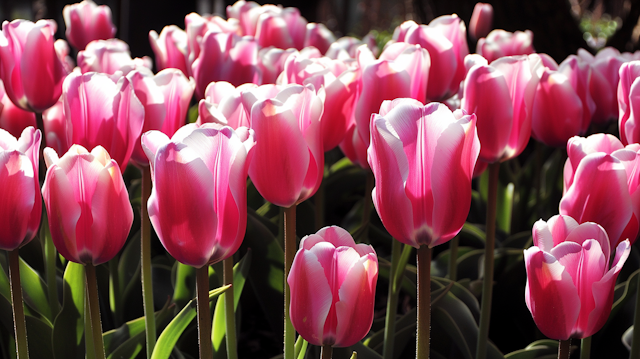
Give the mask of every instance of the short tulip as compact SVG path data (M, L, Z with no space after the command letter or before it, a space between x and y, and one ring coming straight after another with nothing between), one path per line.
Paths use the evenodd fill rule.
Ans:
M371 133L371 145L368 151L370 165L376 180L376 186L372 193L373 202L385 227L395 239L418 248L422 245L433 247L452 239L461 229L467 217L471 202L471 181L480 149L476 126L475 115L464 115L460 110L453 113L443 104L433 103L424 106L415 100L399 99L383 103L380 113L372 116Z
M148 204L149 217L161 242L169 253L179 262L198 268L224 260L236 252L244 237L247 217L246 182L250 151L254 144L253 133L245 127L235 131L231 128L207 124L201 127L191 124L183 127L170 139L161 131L149 131L142 136L142 144L151 164L153 188Z
M81 145L74 145L60 159L56 152L50 148L45 148L44 155L48 168L42 191L42 195L46 206L53 243L61 254L67 259L76 263L98 265L112 259L123 247L133 222L133 212L119 166L102 146L95 147L90 153Z
M373 319L375 292L378 273L378 260L373 247L365 244L356 244L350 234L339 226L323 227L316 233L303 238L292 265L287 281L291 289L291 300L290 315L292 324L298 333L311 344L321 346L346 347L355 344L369 332Z
M581 339L592 335L602 328L610 314L614 296L614 288L617 277L630 252L631 246L628 240L622 241L616 248L610 249L609 239L605 230L597 224L591 222L579 224L569 216L557 215L545 222L541 220L533 225L533 240L534 246L524 251L527 279L525 294L525 300L535 322L542 333L552 339L565 340L570 338ZM610 262L613 250L616 254Z
M63 8L63 15L66 26L66 38L76 49L83 50L87 44L94 40L106 40L114 37L116 32L116 28L113 24L111 10L108 6L104 5L97 6L92 0L85 0L79 3L68 5Z
M0 190L0 249L10 251L14 250L31 241L37 233L40 225L42 203L39 186L39 150L41 139L41 133L33 127L27 127L22 133L18 140L5 130L0 129Z

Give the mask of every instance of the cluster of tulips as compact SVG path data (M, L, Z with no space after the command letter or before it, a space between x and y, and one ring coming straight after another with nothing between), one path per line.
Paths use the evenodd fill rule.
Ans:
M247 182L269 203L282 208L284 251L284 359L300 358L308 343L322 347L321 356L330 359L333 347L353 347L369 334L374 317L379 261L373 246L356 242L347 229L322 223L326 152L339 148L349 161L368 173L359 238L366 242L372 202L386 231L393 237L383 354L386 359L394 356L393 339L399 289L412 248L416 248L417 313L416 358L429 358L432 249L457 237L467 220L472 200L472 179L489 171L484 269L475 358L496 357L488 336L492 297L499 165L521 154L532 137L547 146L566 148L568 156L564 168L564 188L557 215L532 225L533 246L524 251L527 281L524 300L538 328L548 338L559 340L559 358L569 358L570 339L583 339L582 358L588 358L589 338L606 324L614 299L614 286L640 228L640 125L635 117L640 101L640 56L607 48L595 55L583 50L558 64L550 56L533 52L531 32L491 31L492 6L477 3L468 33L478 40L476 54L469 54L466 24L456 15L440 16L427 25L406 21L395 29L392 40L379 50L373 37L337 39L323 24L308 23L297 9L239 1L226 9L228 18L187 14L184 30L172 25L149 33L157 74L149 57L132 59L127 44L115 38L110 9L87 0L64 8L67 41L77 50L77 67L66 41L54 38L56 23L51 20L5 22L0 33L0 224L0 249L7 250L17 358L28 358L18 250L37 236L42 225L65 262L64 273L86 273L86 319L74 318L86 328L87 357L106 357L95 267L112 260L124 247L135 217L123 175L130 161L141 170L141 269L147 358L167 358L172 350L155 343L171 336L156 335L150 255L151 225L167 252L180 263L196 268L199 353L201 358L212 358L210 299L224 292L227 358L237 358L233 278L233 256L243 241L247 225ZM318 233L305 233L296 252L296 206L313 197L319 215ZM225 288L209 291L209 267L223 261ZM620 138L602 132L583 138L593 126L603 127L618 118ZM47 274L56 282L56 252L46 247ZM197 116L185 124L195 93ZM640 355L640 340L634 340L631 355Z

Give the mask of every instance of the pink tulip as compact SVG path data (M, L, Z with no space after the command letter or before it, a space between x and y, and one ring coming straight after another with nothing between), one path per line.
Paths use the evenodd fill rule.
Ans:
M127 75L132 84L136 96L141 102L144 108L144 122L141 133L153 130L159 130L168 136L172 136L176 131L186 123L186 117L190 101L194 92L195 84L192 79L188 79L179 69L164 69L154 76L152 73L134 70ZM148 160L138 138L135 143L131 158L137 165L144 166L148 165Z
M296 254L287 281L291 289L291 300L290 315L293 326L305 340L314 345L330 345L334 347L348 347L360 341L369 331L372 325L376 285L378 273L378 262L376 253L372 246L364 244L356 244L350 234L340 227L333 226L320 229L317 233L306 236L300 241L300 248Z
M470 36L474 39L479 39L487 36L492 29L493 15L493 8L491 4L483 3L479 3L481 2L475 4L473 12L470 20L469 27L469 32Z
M376 47L375 38L368 33L362 40L352 37L343 37L331 44L325 55L330 58L335 59L347 60L348 59L355 59L356 57L358 47L365 45L374 56L377 56L379 49Z
M427 98L433 101L437 101L447 99L457 92L461 82L465 77L464 60L465 56L469 54L468 46L466 40L466 27L459 17L455 15L441 16L433 20L427 25L418 25L411 21L401 29L398 33L404 32L403 42L420 45L428 51L431 61L431 66L429 70L429 85L427 89Z
M110 39L108 40L98 40L90 42L83 51L78 52L77 61L82 73L93 72L97 72L109 74L113 74L117 71L121 71L125 74L137 68L143 68L152 69L152 64L151 59L147 57L132 59L129 51L129 47L124 41L117 39Z
M225 81L219 82L213 82L208 85L205 94L205 99L200 100L198 107L199 116L197 122L200 125L207 123L215 123L232 127L234 129L241 127L251 127L249 115L245 109L242 102L242 92L252 90L258 86L254 84L246 84L236 87Z
M105 74L95 73L82 74L74 72L65 79L63 94L64 109L67 125L70 126L68 137L69 143L78 144L87 148L102 146L110 153L112 158L119 164L122 171L125 169L134 147L135 143L139 138L143 126L144 116L144 108L136 96L130 80L121 76L117 83Z
M255 36L258 18L264 11L263 6L260 5L253 1L238 0L233 5L227 6L226 10L228 19L236 19L239 21L240 35L245 36Z
M540 57L536 55L500 58L489 65L476 65L470 69L465 80L461 108L468 113L474 113L477 117L478 134L481 144L480 159L489 163L499 162L515 157L523 151L529 140L531 132L531 119L535 90L539 80L537 73L541 65Z
M242 93L244 106L251 118L251 127L256 133L256 151L248 173L257 190L267 201L282 207L288 207L302 202L312 196L320 186L324 173L324 155L320 120L323 110L323 93L317 94L312 85L303 86L297 85L290 85L279 87L272 85L265 85Z
M608 47L599 51L595 57L585 50L581 49L578 50L578 57L589 64L592 69L592 76L589 84L591 96L596 104L596 108L592 115L592 120L594 123L603 124L618 118L618 105L616 93L620 79L619 70L623 63L629 61L616 49Z
M45 148L44 155L48 168L42 192L49 220L49 226L53 242L57 249L66 259L77 263L98 265L107 262L115 256L123 246L133 223L133 212L119 166L100 145L89 152L81 145L74 145L60 158L52 148Z
M57 103L42 113L45 136L47 147L50 147L58 153L66 153L71 146L69 139L68 128L64 111L64 105L62 97Z
M63 64L64 69L67 73L71 73L75 67L75 63L69 54L70 54L70 50L68 44L65 40L59 39L54 42L54 47L58 57Z
M240 37L234 34L216 33L209 30L202 40L201 45L201 51L198 58L193 62L192 69L193 76L196 82L196 92L199 98L203 98L204 91L210 82L219 81L226 81L236 86L246 83L261 84L261 73L258 66L258 43L251 38L247 37Z
M579 224L571 216L556 215L547 222L540 220L533 225L533 238L534 246L524 251L524 255L527 274L527 283L525 291L525 300L535 322L543 334L552 339L565 340L571 338L582 339L592 335L602 328L609 316L613 303L615 282L622 267L629 255L631 247L628 240L623 241L616 247L610 250L609 238L606 231L599 225L591 222ZM614 250L615 254L612 262L609 261Z
M187 62L188 58L187 49L187 35L185 31L174 25L164 27L159 35L153 29L149 33L149 41L155 56L155 61L158 71L168 68L175 68L181 70L185 76L189 76L190 72Z
M632 61L627 63L622 64L619 71L620 77L620 81L617 90L617 95L619 110L619 122L620 138L623 144L640 143L640 119L635 118L640 115L638 107L640 103L640 61Z
M37 127L34 112L26 111L14 105L7 95L6 95L2 81L0 79L0 128L7 131L16 138L20 136L24 129L30 126Z
M371 125L371 145L368 150L368 160L376 180L376 186L372 193L373 202L385 227L395 239L418 248L422 245L433 247L450 240L461 230L469 211L471 200L471 181L480 149L476 126L475 115L466 115L461 111L451 112L444 104L432 103L425 106L410 98L384 102L379 113L374 115Z
M54 48L56 25L53 20L40 20L34 24L27 20L14 20L10 23L5 20L0 33L0 77L3 81L6 93L14 104L22 109L34 112L41 112L52 106L60 97L62 90L62 84L67 73Z
M41 132L33 127L28 127L22 132L21 136L17 139L5 130L0 129L0 185L0 249L10 251L17 249L32 240L37 233L40 225L42 206L42 201L39 188L39 150L41 139Z
M258 65L262 73L262 84L275 84L278 77L283 71L286 60L294 53L299 53L296 49L290 48L285 50L273 47L267 47L259 50L258 56L259 60Z
M192 75L191 71L191 67L193 63L198 57L201 51L201 47L200 43L205 34L210 31L218 33L229 33L240 34L239 24L236 19L225 20L217 16L202 16L196 13L191 13L185 16L185 27L187 47L186 57L187 61L186 65L190 75Z
M331 44L337 40L334 35L324 24L312 23L308 23L306 27L307 29L305 38L304 47L313 46L319 50L321 54L325 54L329 48Z
M476 52L486 58L490 64L494 60L504 56L525 55L531 54L535 52L532 44L533 40L533 33L529 30L523 31L517 31L514 33L499 29L495 29L489 33L487 37L478 40Z
M159 238L166 250L179 262L198 268L226 259L236 251L244 238L247 212L246 191L246 182L251 150L254 144L253 133L245 127L235 131L229 127L220 127L213 125L198 126L191 124L183 127L170 139L161 131L149 131L142 136L142 144L151 164L153 188L148 204L149 216Z
M111 9L105 5L97 6L92 0L83 0L82 2L65 6L63 9L63 15L66 26L66 38L77 50L84 50L88 43L94 40L105 40L115 37L116 29L112 21Z
M305 45L305 40L307 25L307 20L301 16L297 8L290 7L284 8L271 5L264 5L262 8L263 12L259 15L254 36L260 47L265 47L272 46L283 49L291 48L302 49Z

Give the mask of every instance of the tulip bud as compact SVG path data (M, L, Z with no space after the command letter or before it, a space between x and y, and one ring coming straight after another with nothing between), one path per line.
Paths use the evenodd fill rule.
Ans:
M300 248L296 254L287 281L291 290L291 298L290 315L292 324L298 333L311 344L320 346L329 345L336 347L348 347L360 341L369 331L372 326L376 284L378 273L378 262L376 253L372 246L361 244L356 244L350 234L340 227L332 226L320 229L317 233L304 237L300 243Z
M492 29L493 15L493 8L491 4L483 3L478 2L474 7L474 8L469 25L469 32L470 36L474 39L479 39L487 36Z

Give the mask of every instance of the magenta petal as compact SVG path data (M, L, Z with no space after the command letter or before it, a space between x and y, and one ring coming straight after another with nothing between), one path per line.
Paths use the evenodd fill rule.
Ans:
M28 226L35 203L36 199L40 203L40 197L35 195L37 179L34 174L33 166L29 158L25 155L16 150L12 151L0 151L0 183L2 183L0 191L0 229L0 249L7 250L14 250L32 238L27 238Z

